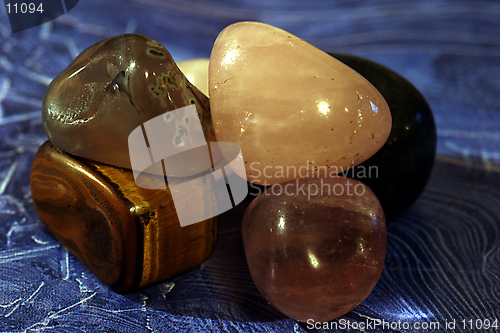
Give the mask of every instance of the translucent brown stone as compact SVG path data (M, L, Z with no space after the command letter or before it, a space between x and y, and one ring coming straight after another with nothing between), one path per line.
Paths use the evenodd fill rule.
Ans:
M166 49L153 39L138 34L125 34L102 41L86 49L59 75L52 81L45 94L42 109L43 124L49 140L57 147L67 152L96 161L125 168L130 168L128 137L132 130L152 118L171 110L192 104L196 106L207 141L215 141L210 115L208 98L204 95L185 78ZM172 138L178 133L172 133Z
M333 178L305 178L274 185L256 198L246 210L242 224L242 237L248 265L253 281L266 300L284 314L299 321L306 321L310 319L317 321L329 321L346 313L357 306L371 293L381 274L384 264L386 245L386 226L383 211L376 197L370 189L359 181L341 177Z

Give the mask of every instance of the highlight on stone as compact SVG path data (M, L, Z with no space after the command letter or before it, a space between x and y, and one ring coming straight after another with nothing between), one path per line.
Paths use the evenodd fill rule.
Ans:
M85 50L60 74L50 84L45 94L42 109L43 124L49 140L57 147L69 153L103 163L131 169L128 145L128 135L136 128L152 118L187 105L195 104L207 141L215 141L207 97L188 81L179 69L168 51L156 41L148 37L136 34L126 34L110 38L95 44ZM170 141L175 143L175 138L183 135L182 131L173 133Z
M322 322L334 319L346 313L361 303L372 291L381 275L384 264L386 245L386 226L383 211L377 198L367 186L356 180L342 177L333 178L304 178L273 185L253 200L246 210L242 224L242 238L248 265L253 281L266 300L285 315L300 321L311 319Z
M367 159L383 146L391 131L391 116L388 105L380 93L367 80L350 68L329 55L288 32L269 25L257 22L239 22L226 27L219 35L214 44L210 58L209 77L209 95L214 129L217 141L234 142L240 146L246 162L247 179L255 184L268 185L292 179L275 177L263 174L266 169L284 166L298 168L311 161L312 167L347 168L358 164Z

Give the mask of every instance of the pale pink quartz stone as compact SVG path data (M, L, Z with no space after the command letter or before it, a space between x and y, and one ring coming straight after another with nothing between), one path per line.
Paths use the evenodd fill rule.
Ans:
M317 322L329 321L342 315L356 307L371 293L380 277L384 266L386 247L386 223L382 208L376 196L367 186L356 180L340 177L333 178L304 178L274 185L258 196L246 209L241 226L243 243L248 265L253 281L266 300L282 313L297 320L306 322L311 319Z
M215 134L218 141L233 142L240 146L246 165L247 180L257 184L272 184L300 177L322 175L340 172L360 163L372 156L387 141L391 128L391 117L389 107L380 93L363 77L336 59L288 32L266 24L255 22L241 22L226 27L217 37L210 57L209 80L210 103Z

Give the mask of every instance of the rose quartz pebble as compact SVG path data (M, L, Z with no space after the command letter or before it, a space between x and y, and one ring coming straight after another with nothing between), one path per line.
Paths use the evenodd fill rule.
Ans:
M383 270L386 247L386 225L383 211L377 198L367 186L356 180L340 177L332 178L304 178L274 185L258 196L248 207L243 217L242 228L243 243L248 265L253 281L266 300L283 314L300 321L314 320L324 322L339 317L357 306L369 295L375 286Z
M246 163L247 180L257 184L272 184L296 178L292 176L281 177L278 167L292 167L297 169L305 165L310 169L321 166L327 166L340 172L339 168L349 168L362 162L375 153L386 141L391 129L391 117L388 105L380 93L367 80L339 61L297 37L281 29L258 22L239 22L226 27L218 36L211 53L209 71L209 91L213 122L217 141L238 143Z

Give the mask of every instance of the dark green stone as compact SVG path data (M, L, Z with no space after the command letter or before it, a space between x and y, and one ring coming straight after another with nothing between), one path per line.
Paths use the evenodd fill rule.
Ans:
M330 54L362 75L377 88L386 100L390 108L392 117L392 129L386 144L375 154L346 175L358 179L370 187L378 197L388 220L392 219L400 214L416 200L423 190L429 178L435 158L436 148L436 129L434 119L429 105L417 89L408 81L393 71L379 64L356 56L331 53ZM376 166L378 171L378 178L372 167L371 177L367 177L369 173L365 171L371 166Z

